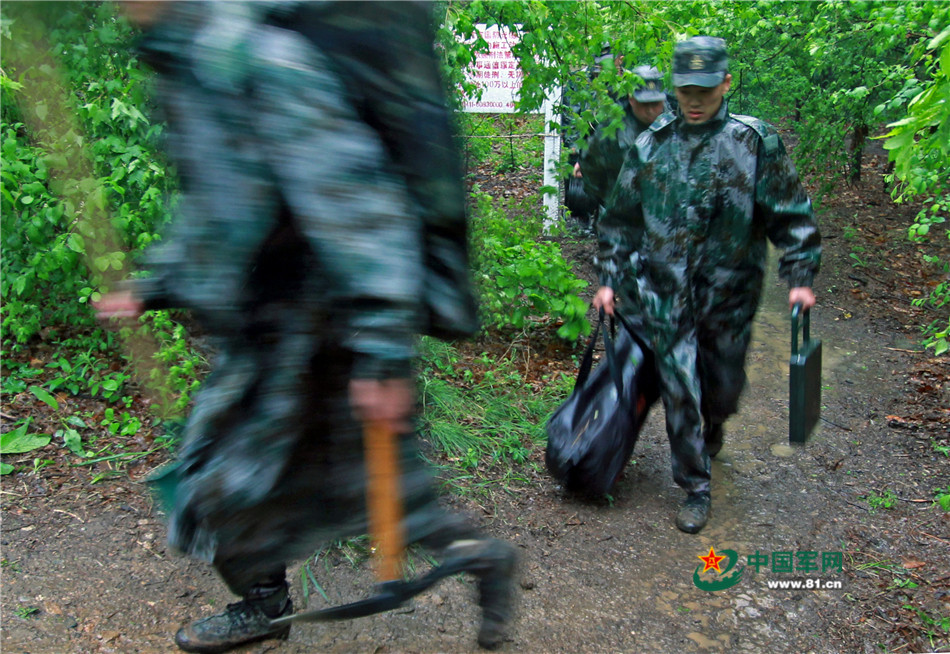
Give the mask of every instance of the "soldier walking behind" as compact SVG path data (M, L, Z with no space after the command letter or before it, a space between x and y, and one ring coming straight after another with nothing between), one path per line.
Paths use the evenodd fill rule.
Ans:
M575 166L575 176L583 176L585 189L602 206L618 177L626 156L638 138L667 108L667 97L663 89L662 75L656 67L641 65L631 71L642 80L624 104L623 126L611 136L607 135L608 124L598 125L588 143L588 147L580 153L580 160Z

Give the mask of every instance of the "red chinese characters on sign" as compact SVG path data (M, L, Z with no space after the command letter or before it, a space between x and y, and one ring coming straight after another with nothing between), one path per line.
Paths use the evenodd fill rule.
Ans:
M464 110L468 112L483 113L512 113L516 111L515 102L521 86L523 74L518 65L517 61L510 48L518 42L518 35L502 28L480 25L476 27L489 46L488 52L477 53L475 63L466 74L470 82L474 82L482 91L480 99L465 99Z

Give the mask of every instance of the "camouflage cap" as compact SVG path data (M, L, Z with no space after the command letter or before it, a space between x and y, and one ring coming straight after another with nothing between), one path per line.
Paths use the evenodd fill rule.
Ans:
M723 82L728 69L728 60L725 41L720 38L704 36L697 36L676 44L673 59L673 84L677 87L692 85L707 87L714 87Z
M631 71L642 79L637 89L633 90L633 98L639 102L657 102L666 100L666 95L663 90L661 72L655 67L645 65L641 65Z

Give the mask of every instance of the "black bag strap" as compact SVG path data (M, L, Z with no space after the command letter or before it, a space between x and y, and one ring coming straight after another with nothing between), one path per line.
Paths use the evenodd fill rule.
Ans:
M593 361L593 354L599 335L603 334L605 350L605 357L611 376L618 391L618 396L623 397L623 387L622 370L616 359L616 354L613 339L610 334L607 326L605 312L601 308L597 326L591 335L582 360L574 388L575 392L585 385L591 372Z
M601 322L601 327L603 332L605 349L605 357L610 373L618 392L618 397L623 398L623 387L622 368L618 362L614 344L614 340L605 322Z
M638 330L634 327L628 318L615 308L613 317L618 320L631 336L635 338L639 343L641 340Z
M586 382L591 371L593 359L593 354L600 330L604 320L604 313L601 311L599 322L592 332L587 345L580 365L574 388L575 391L582 387Z

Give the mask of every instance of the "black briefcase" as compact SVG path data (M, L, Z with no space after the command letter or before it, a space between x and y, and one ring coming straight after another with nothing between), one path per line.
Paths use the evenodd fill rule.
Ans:
M789 407L789 442L803 444L812 433L820 417L821 397L821 367L822 347L821 340L810 338L810 314L807 310L802 313L800 304L795 304L791 314L790 400ZM800 314L802 319L802 339L800 348L798 336Z

